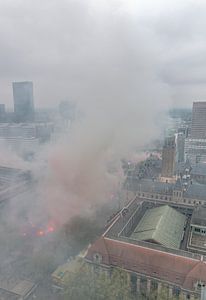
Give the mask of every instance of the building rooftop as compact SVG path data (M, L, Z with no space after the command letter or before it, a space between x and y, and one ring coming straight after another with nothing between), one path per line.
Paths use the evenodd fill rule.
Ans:
M194 210L192 215L191 224L191 225L204 226L206 227L206 206L200 206L202 207L197 206Z
M144 179L140 180L134 179L135 180L130 180L128 183L130 188L133 190L144 192L160 193L165 194L172 195L173 190L175 185L172 183L170 183L162 182L150 179Z
M179 250L184 230L184 226L186 221L186 216L185 216L179 212L172 208L167 205L156 207L157 208L148 209L142 218L134 231L131 236L132 239L147 241L152 241L154 242L170 248L175 248Z
M193 199L199 199L203 200L205 199L206 191L206 185L202 184L194 183L192 184L190 184L188 188L184 193L184 197L190 198Z
M186 289L193 290L195 285L199 281L206 282L206 262L172 254L128 243L103 237L102 237L90 247L85 258L90 262L95 263L95 255L97 254L101 255L102 259L101 264L111 266L121 267L124 266L124 269L150 276L170 282Z
M85 258L88 262L110 267L120 267L126 270L158 279L170 282L175 285L187 290L194 291L196 285L199 281L206 282L206 257L195 249L187 250L174 248L174 243L179 243L182 239L185 226L187 232L190 228L190 216L195 208L179 208L177 204L163 205L149 201L142 201L137 197L126 206L115 218L112 223L103 235L89 248ZM158 244L152 243L150 237L157 233L157 239L163 243ZM134 233L139 238L138 234L147 235L142 240L134 239ZM187 243L189 236L185 232L184 237ZM150 236L148 241L147 230L150 231ZM179 212L179 210L186 215L186 217ZM187 225L184 224L187 217ZM166 236L162 235L165 231Z
M192 166L191 175L199 175L206 176L206 163L197 163L196 166L195 164L193 168Z
M75 260L68 261L64 264L59 266L52 274L52 279L55 284L63 286L64 285L65 285L69 277L69 274L75 273L79 271L82 267L83 265L83 261L79 259L75 259Z

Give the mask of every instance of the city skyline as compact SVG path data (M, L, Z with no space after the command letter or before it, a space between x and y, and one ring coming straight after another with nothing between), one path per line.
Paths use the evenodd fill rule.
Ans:
M25 0L16 5L14 1L5 2L0 0L0 15L2 22L0 34L2 38L2 55L0 59L1 72L0 89L0 102L4 102L10 108L12 104L12 93L10 89L11 82L29 80L35 82L35 97L37 106L55 106L58 102L68 98L81 101L89 101L90 98L97 99L98 93L109 99L109 94L104 90L104 86L119 97L126 100L124 89L129 97L131 80L141 80L142 69L146 75L145 83L149 86L155 82L159 85L155 101L161 105L166 101L166 95L159 94L161 89L166 91L170 106L191 106L192 102L205 99L204 52L205 20L203 12L206 6L202 1L154 1L128 1L101 1L97 3L91 0L82 1L48 1L25 4ZM115 80L112 87L108 85L107 77L111 75ZM133 89L132 93L140 100L138 89ZM56 20L57 26L50 23L52 17ZM98 91L93 87L98 84ZM18 18L23 15L27 18ZM47 11L46 17L43 11ZM172 18L169 14L172 10ZM49 36L45 40L44 36Z

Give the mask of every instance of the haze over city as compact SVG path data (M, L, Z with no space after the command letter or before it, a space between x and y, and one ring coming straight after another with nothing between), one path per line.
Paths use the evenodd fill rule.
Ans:
M178 1L148 0L34 0L0 0L0 216L0 300L46 300L100 300L206 299L206 133L205 38L206 31L205 16L206 3L199 0Z
M71 98L75 101L90 101L101 102L101 97L109 98L115 95L125 100L124 93L130 93L132 83L136 86L132 92L138 92L138 85L140 81L150 86L157 80L167 91L173 105L189 107L196 98L204 100L205 92L204 81L205 51L205 21L204 12L206 4L202 1L132 1L122 1L118 0L106 1L74 1L70 0L52 1L5 1L0 1L1 35L1 56L0 60L1 72L0 96L10 107L12 106L11 81L33 80L36 84L35 93L36 105L40 107L57 105L58 101ZM155 99L160 103L166 101L156 94ZM113 93L107 92L112 89ZM137 105L139 100L137 96Z

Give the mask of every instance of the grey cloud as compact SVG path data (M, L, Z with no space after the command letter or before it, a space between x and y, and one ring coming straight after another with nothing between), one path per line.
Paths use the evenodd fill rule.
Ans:
M204 14L206 6L202 1L186 1L179 3L175 1L162 2L156 5L156 14L150 15L147 10L137 10L132 13L125 10L126 1L115 0L109 1L75 0L35 0L10 0L6 1L0 0L0 65L1 69L0 78L0 100L12 106L11 87L11 80L33 80L35 84L35 100L37 104L42 106L55 105L62 99L68 98L79 99L84 95L84 99L111 97L118 97L122 99L128 93L136 93L135 82L141 82L139 74L142 73L142 80L149 75L151 81L158 79L170 87L175 102L190 105L192 100L182 101L182 94L188 95L188 90L194 90L194 94L205 81L205 33L206 23ZM151 11L154 5L151 0ZM177 92L181 89L181 95Z

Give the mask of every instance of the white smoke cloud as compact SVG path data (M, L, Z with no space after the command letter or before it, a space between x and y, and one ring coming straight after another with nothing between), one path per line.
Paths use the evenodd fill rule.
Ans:
M34 167L35 173L40 182L40 203L47 208L54 218L63 220L82 211L89 210L97 203L101 203L108 200L112 192L117 189L119 178L107 170L112 166L118 171L120 159L136 152L137 148L143 147L147 142L159 135L157 121L169 106L170 88L162 82L158 74L160 60L158 55L161 53L154 33L140 21L132 11L133 2L126 6L126 1L102 1L98 2L94 1L43 1L27 2L19 0L17 7L12 1L4 5L5 12L14 17L13 23L18 29L19 46L17 50L19 54L17 65L24 61L24 67L20 70L25 77L32 64L32 75L38 78L34 85L45 93L47 104L51 105L58 99L67 97L73 101L78 101L78 105L84 116L74 127L70 139L66 138L58 145L51 145L40 155L47 164L47 168L43 167L43 174L41 167L35 162ZM47 79L43 81L38 69L40 65L43 73L47 74ZM28 44L26 49L21 48L26 39ZM31 32L25 30L26 24L31 28ZM40 44L43 51L36 51ZM21 21L23 12L27 17Z

